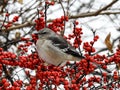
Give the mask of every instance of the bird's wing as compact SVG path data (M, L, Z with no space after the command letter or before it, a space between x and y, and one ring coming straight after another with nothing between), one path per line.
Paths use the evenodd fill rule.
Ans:
M59 36L55 36L49 37L49 40L51 40L54 46L59 48L60 49L64 52L68 54L70 54L76 57L81 57L79 53L77 52L75 48L70 45L63 37L58 35Z

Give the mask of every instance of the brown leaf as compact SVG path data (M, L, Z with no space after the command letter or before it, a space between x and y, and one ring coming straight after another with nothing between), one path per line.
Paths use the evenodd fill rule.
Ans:
M113 46L110 40L111 34L110 32L106 37L104 43L105 41L105 44L110 52L113 53L113 49L112 51Z
M15 39L20 38L21 34L20 32L16 32L15 35Z
M23 0L19 0L17 1L21 4L23 4Z

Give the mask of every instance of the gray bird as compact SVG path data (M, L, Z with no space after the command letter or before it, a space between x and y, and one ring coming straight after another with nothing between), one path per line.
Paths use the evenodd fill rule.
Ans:
M39 57L43 59L46 63L55 65L56 66L63 65L68 61L79 61L84 57L80 56L80 55L76 50L76 49L69 44L63 37L55 33L55 32L48 28L45 28L43 29L39 31L38 31L37 35L38 33L38 38L39 38L36 43L36 46Z

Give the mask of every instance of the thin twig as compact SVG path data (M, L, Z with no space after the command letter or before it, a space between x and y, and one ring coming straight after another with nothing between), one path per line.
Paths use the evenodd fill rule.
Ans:
M111 3L99 10L94 12L90 12L82 13L77 15L73 15L69 16L69 20L70 19L83 18L88 17L101 15L105 15L116 14L120 14L120 12L119 11L113 12L109 11L105 11L104 10L105 10L114 4L114 3L118 1L119 0L113 0ZM8 28L9 29L1 29L3 30L12 31L10 30L19 29L24 27L28 27L31 26L35 24L35 22L29 22L22 24ZM52 20L54 19L50 20L47 20L46 18L45 23L50 22L54 21ZM101 12L103 11L104 11L105 12ZM46 17L46 16L45 15L45 17Z
M12 85L13 83L13 81L11 76L8 72L6 66L2 64L2 67L7 79L11 82Z
M45 17L45 27L47 27L47 12L48 6L46 2L45 3L45 13L44 11Z
M64 17L66 16L64 7L61 0L59 0L59 2L61 6L63 11ZM64 28L61 32L61 35L64 36L65 28L66 21L64 19Z

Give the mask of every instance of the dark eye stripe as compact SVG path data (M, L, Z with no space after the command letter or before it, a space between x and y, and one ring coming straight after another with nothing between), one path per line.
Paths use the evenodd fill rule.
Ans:
M40 34L46 34L48 32L42 31L40 32L38 33Z
M43 32L40 34L46 34L48 32Z

